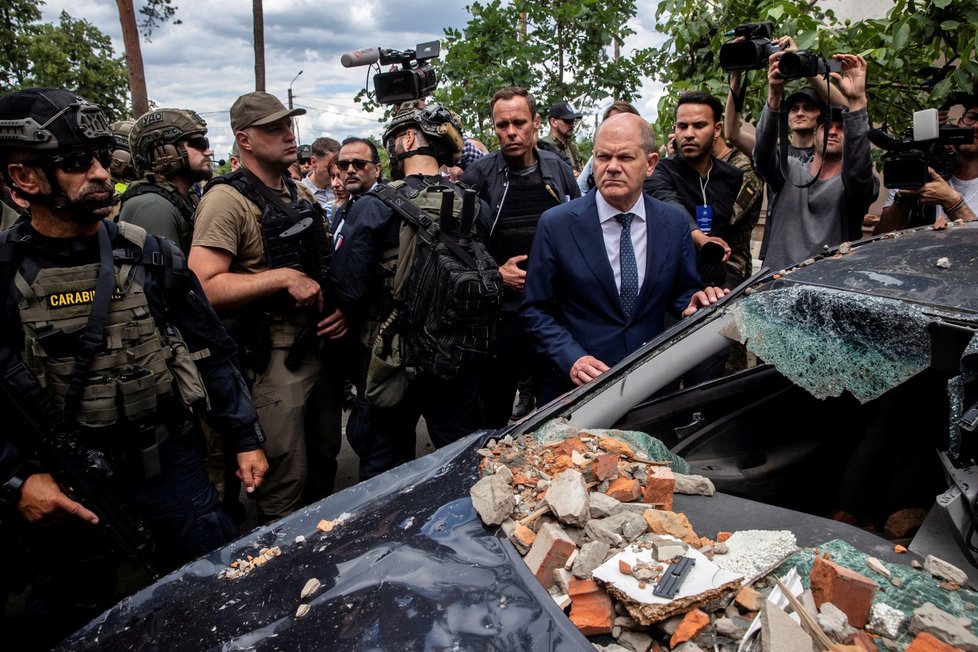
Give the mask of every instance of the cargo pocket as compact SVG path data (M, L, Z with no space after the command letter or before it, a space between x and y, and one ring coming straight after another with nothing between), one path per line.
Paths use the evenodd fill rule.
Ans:
M371 355L367 373L366 388L366 398L371 406L381 408L391 407L401 403L407 393L409 381L402 348L403 342L400 334L390 334L382 333L377 336L371 351Z

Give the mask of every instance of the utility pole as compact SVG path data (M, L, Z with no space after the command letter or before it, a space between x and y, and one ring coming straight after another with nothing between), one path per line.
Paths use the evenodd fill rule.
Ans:
M292 89L292 86L296 80L304 71L300 70L291 81L288 88L288 107L290 111L293 110L294 106L293 101L294 97ZM297 121L295 116L292 120L293 131L296 137L296 142L300 143Z

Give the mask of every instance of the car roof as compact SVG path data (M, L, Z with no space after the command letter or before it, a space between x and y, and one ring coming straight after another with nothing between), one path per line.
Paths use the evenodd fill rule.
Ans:
M799 284L818 286L899 300L917 304L926 311L955 314L964 319L978 321L978 222L936 231L928 227L895 233L852 245L848 253L837 253L794 269L777 280L774 285ZM946 259L947 267L942 266L942 259Z

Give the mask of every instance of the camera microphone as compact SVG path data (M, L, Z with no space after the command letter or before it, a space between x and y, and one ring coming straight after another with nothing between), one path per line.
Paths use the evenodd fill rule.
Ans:
M342 54L340 60L342 66L346 68L367 65L371 65L379 61L380 55L380 48L374 47L365 48Z

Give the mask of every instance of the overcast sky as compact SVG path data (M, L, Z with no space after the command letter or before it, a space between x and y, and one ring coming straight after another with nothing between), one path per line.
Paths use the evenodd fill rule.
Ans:
M365 114L352 99L366 83L368 68L344 69L339 63L340 54L357 48L377 46L411 50L419 43L444 38L444 27L463 28L470 17L462 0L412 0L408 2L382 2L378 0L264 0L266 59L266 89L286 103L289 84L301 69L302 74L291 84L296 104L309 112L298 121L300 143L307 143L322 135L338 138L382 132L376 115ZM159 107L186 107L197 111L206 119L217 159L226 157L232 141L227 110L236 97L254 89L251 1L242 0L175 0L182 25L167 25L154 32L151 42L141 42L149 96ZM85 18L111 37L117 54L124 52L116 3L111 0L48 0L42 9L45 20L55 22L62 8L75 18ZM633 21L637 34L623 49L623 55L657 40L652 29L655 0L638 0L640 16ZM651 121L658 97L653 86L647 83L637 104L645 117Z

